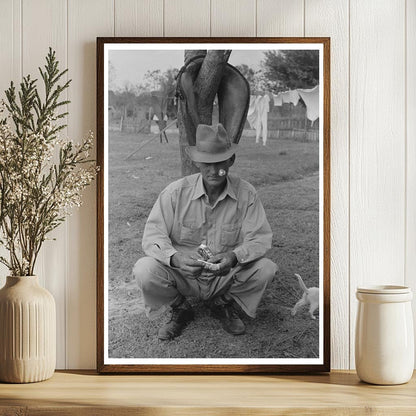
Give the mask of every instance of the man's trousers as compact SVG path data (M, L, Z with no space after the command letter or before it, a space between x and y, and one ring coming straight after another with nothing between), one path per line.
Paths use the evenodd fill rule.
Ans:
M277 266L269 259L263 258L245 265L237 265L227 275L207 277L203 275L199 278L192 279L182 275L180 269L168 266L151 257L144 257L139 259L133 268L133 272L143 296L146 314L150 319L154 319L161 315L168 308L179 304L184 297L195 297L207 301L215 299L222 295L235 301L249 317L254 318L259 304L266 289L272 280L277 270Z

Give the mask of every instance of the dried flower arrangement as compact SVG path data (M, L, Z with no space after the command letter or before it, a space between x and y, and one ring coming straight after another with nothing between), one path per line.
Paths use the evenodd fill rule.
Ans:
M12 82L6 93L7 102L2 102L0 106L0 247L4 246L9 253L9 260L0 255L0 262L7 266L12 276L31 276L41 247L50 232L60 225L70 213L70 209L75 206L80 206L82 190L93 181L97 170L95 162L89 155L93 142L92 132L79 145L60 138L59 132L67 126L59 121L69 114L60 110L70 101L60 99L61 94L69 87L70 81L58 84L67 70L60 71L54 51L50 47L44 70L39 69L44 85L44 96L39 93L36 79L31 79L30 75L23 78L18 92Z

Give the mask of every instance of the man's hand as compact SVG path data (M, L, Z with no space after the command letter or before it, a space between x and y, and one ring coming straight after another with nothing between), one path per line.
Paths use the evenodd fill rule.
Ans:
M230 251L225 253L220 253L209 258L208 262L219 264L220 268L218 272L214 273L221 276L226 275L237 263L237 258L234 252Z
M189 254L177 252L171 258L171 264L172 266L180 269L183 273L185 277L193 279L197 278L201 273L204 267L203 263L196 261L202 258L196 253Z

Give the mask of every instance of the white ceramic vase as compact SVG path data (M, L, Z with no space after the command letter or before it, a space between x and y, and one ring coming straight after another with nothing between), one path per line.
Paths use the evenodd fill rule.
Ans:
M56 364L56 314L54 297L45 289L40 287L36 276L24 276L20 277L8 276L5 285L0 291L0 381L12 383L25 383L36 382L48 379L53 375Z
M355 351L355 359L357 374L362 381L373 384L386 385L402 384L407 382L411 379L414 367L414 341L413 318L411 306L412 294L410 288L402 286L375 286L367 288L358 288L356 295L359 301L356 328Z

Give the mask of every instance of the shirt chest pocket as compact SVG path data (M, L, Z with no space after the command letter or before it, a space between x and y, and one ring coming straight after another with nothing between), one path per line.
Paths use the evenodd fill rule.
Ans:
M202 230L201 226L196 223L191 222L189 223L183 223L181 227L180 234L180 243L184 245L199 245L202 241Z
M221 245L228 248L237 246L239 243L239 237L241 226L241 224L236 223L232 223L230 224L226 224L222 225L221 229L220 240Z

